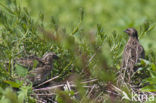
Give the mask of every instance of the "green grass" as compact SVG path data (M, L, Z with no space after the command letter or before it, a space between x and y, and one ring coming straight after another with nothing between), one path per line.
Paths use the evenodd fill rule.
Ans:
M34 54L40 57L47 51L53 51L61 58L57 61L55 61L54 66L55 68L52 72L52 77L60 75L59 81L63 81L68 76L75 73L79 74L80 80L86 78L98 78L102 82L106 83L109 81L114 81L116 77L115 78L115 73L119 70L122 56L123 48L128 38L122 31L129 27L133 27L137 29L139 33L140 42L145 49L146 53L146 58L150 63L143 67L148 69L152 75L150 79L146 80L149 82L151 79L151 87L147 87L153 90L153 87L156 74L154 73L155 69L156 59L156 43L155 38L156 40L155 31L156 33L155 24L156 20L155 15L156 5L155 0L97 0L42 0L2 0L0 3L0 88L7 88L6 90L0 89L0 95L1 101L5 99L6 103L10 103L11 97L6 95L6 93L11 94L13 93L15 98L17 99L16 102L22 103L24 99L27 102L33 102L33 100L30 96L31 86L21 86L18 88L22 91L16 94L8 88L21 85L15 78L18 71L14 71L13 64L13 60L17 58L24 57ZM8 61L8 70L5 69L5 61ZM80 99L85 102L92 101L83 98ZM81 95L84 95L84 91L80 86ZM60 92L58 95L66 95ZM20 96L22 96L23 100L19 100ZM69 99L68 97L65 99Z

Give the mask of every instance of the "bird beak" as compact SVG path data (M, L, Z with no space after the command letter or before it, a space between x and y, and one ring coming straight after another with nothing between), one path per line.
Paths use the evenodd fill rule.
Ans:
M123 32L127 33L127 31L125 29Z
M126 33L127 33L127 30L122 31Z
M56 55L53 55L54 60L55 59L59 59L60 58Z

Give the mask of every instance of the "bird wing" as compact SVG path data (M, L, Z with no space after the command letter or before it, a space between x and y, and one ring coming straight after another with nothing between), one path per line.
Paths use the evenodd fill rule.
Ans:
M123 67L130 68L132 68L134 66L136 58L136 55L135 48L133 48L133 46L129 44L128 43L125 47L123 57Z
M138 51L139 55L138 53L138 58L143 58L144 59L145 57L145 53L144 49L142 45L139 45L138 47Z
M41 83L46 80L49 75L51 74L52 66L50 65L46 65L42 67L39 67L31 71L30 72L29 76L28 77L29 80L33 82L34 85Z
M140 45L138 41L132 41L128 43L127 43L124 50L123 58L123 62L121 63L123 63L123 67L133 67L139 60L139 58L144 58L145 56L145 54L144 49L142 45Z

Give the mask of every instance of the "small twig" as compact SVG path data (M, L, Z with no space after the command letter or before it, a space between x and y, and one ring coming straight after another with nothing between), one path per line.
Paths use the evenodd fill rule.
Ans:
M89 65L92 60L96 55L96 53L94 53L93 56L91 56L88 62L88 65L86 66L90 66Z
M60 87L62 87L66 84L60 84L62 85L58 85L50 87L45 88L35 89L32 91L44 91L45 90L56 89ZM82 86L85 88L91 88L93 86ZM72 84L73 85L69 85L72 87L76 87L76 85Z
M103 93L102 91L95 99L96 102L100 96L104 94Z
M105 91L112 94L113 94L117 96L121 96L120 97L122 96L117 93L107 90Z
M94 82L98 80L99 79L93 79L86 81L80 83L86 84L84 83L87 83Z
M48 94L30 94L33 96L49 96L56 95L56 93L52 93Z
M61 84L59 85L58 85L50 87L42 88L32 90L35 91L39 91L42 90L40 91L44 90L42 91L46 90L55 89L61 87L65 86L63 85L65 84Z
M70 92L71 90L70 83L67 81L67 87Z
M37 103L45 103L43 101L39 100L37 100Z
M95 87L95 84L94 84L89 92L87 96L90 97L90 96L92 92Z
M55 76L57 77L54 77L40 84L36 86L35 85L35 89L37 87L39 87L43 85L56 79L60 77L59 76Z

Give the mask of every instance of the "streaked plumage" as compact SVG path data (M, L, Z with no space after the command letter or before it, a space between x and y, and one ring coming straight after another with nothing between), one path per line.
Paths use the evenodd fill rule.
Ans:
M57 55L51 52L50 52L48 53L47 53L40 59L43 64L38 66L38 67L30 71L28 76L26 77L34 84L32 85L36 85L43 82L47 79L48 75L49 77L51 73L51 71L53 68L53 59L57 59L59 57L55 56Z
M133 70L138 68L134 68L135 64L138 63L140 57L141 58L145 58L145 54L143 46L139 43L137 31L133 28L129 28L124 31L129 35L129 39L124 49L123 58L122 64L122 68L130 69L131 72L135 71Z
M40 60L42 59L35 56L28 56L30 57L20 58L15 60L15 63L20 64L18 65L24 66L24 67L29 69L30 71L33 67L37 66L35 67L43 65L43 62Z

